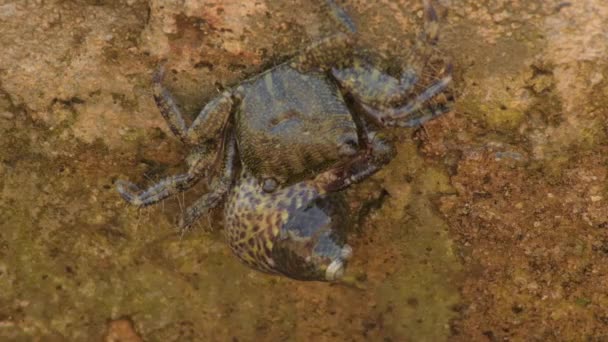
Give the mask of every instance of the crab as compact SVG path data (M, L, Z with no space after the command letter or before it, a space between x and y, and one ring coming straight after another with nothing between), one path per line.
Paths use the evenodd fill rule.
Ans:
M153 77L154 97L160 112L175 135L188 145L196 147L189 157L189 168L186 173L168 177L145 190L128 181L117 180L117 190L128 203L140 207L150 205L189 188L203 178L207 180L211 190L186 209L179 222L180 227L187 228L211 209L224 201L224 231L231 249L244 263L258 270L302 280L337 281L343 278L347 260L352 257L352 248L347 244L348 212L340 193L344 189L369 177L389 162L395 154L390 141L377 131L381 127L416 127L449 111L451 102L438 103L429 101L446 90L451 80L451 68L446 67L444 73L418 94L412 94L419 77L411 68L405 68L400 78L390 76L360 58L354 57L355 25L346 12L332 1L328 0L326 5L342 28L340 32L314 43L297 56L225 91L207 104L188 127L173 97L163 85L163 67L158 68ZM424 1L425 39L433 43L437 37L437 17L430 1ZM214 140L217 151L211 162L204 150Z

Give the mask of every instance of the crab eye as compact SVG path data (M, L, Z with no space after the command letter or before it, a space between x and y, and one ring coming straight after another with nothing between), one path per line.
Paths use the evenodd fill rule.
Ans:
M275 191L278 187L278 181L275 179L271 177L264 179L262 185L262 190L267 193L271 193Z
M342 141L339 145L339 152L340 156L352 156L356 154L358 150L358 144L356 140L354 139L347 138L346 140Z

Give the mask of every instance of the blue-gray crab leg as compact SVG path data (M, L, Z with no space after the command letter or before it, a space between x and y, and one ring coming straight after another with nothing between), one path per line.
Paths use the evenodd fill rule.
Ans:
M165 119L172 132L184 142L195 145L206 140L216 138L219 134L227 121L232 110L233 104L232 92L228 91L224 92L209 102L198 115L188 128L182 114L175 100L169 90L165 88L162 82L164 75L164 66L161 64L155 72L153 76L153 82L154 98L161 114Z
M144 191L142 191L133 183L120 179L116 181L116 188L119 193L129 204L140 207L144 207L158 202L170 196L183 191L193 186L196 181L196 178L189 174L181 174L165 178Z
M115 184L118 192L126 201L132 205L142 207L156 203L166 198L189 189L193 186L203 177L208 177L213 169L215 169L217 162L217 157L213 154L202 151L198 151L194 153L193 163L187 173L171 176L163 179L147 189L143 190L134 184L124 180L117 180Z
M226 150L224 158L224 163L221 175L212 181L209 187L212 191L199 198L194 204L187 208L183 216L177 225L181 228L186 228L192 225L196 220L210 209L214 208L223 198L229 191L234 179L235 171L235 166L237 158L236 153L236 139L232 133L226 145Z
M143 191L133 183L122 180L116 180L116 188L119 193L126 201L132 205L142 207L156 203L166 198L189 189L193 186L202 178L210 177L212 172L218 168L222 162L223 155L225 150L225 138L218 148L217 153L210 153L200 145L190 156L190 167L187 173L168 177L160 181L147 189ZM224 129L228 132L228 126Z
M332 67L331 74L344 90L353 95L358 102L374 107L380 107L387 108L403 103L410 94L413 88L419 80L417 72L411 67L405 68L399 80L383 72L360 59L355 59L352 64L347 67ZM424 45L429 44L433 45L437 42L439 35L439 30L438 17L434 8L430 0L424 0L424 38L417 44L417 48L426 51ZM426 54L422 52L422 59L426 61ZM429 88L429 92L434 91Z
M451 106L444 104L436 105L429 106L418 111L420 115L416 117L406 120L388 120L384 122L384 126L395 127L393 126L402 127L407 127L414 128L422 126L423 124L440 116L448 112L452 109Z
M418 81L418 77L414 69L408 68L404 71L399 80L385 73L365 62L361 60L356 60L352 66L344 68L332 68L331 74L345 91L350 93L361 103L384 106L389 106L395 104L401 103L406 99L413 87Z
M402 126L413 127L422 124L427 121L444 113L449 110L449 106L441 105L428 105L427 102L434 97L446 90L452 79L451 72L451 66L448 66L447 75L435 82L420 94L409 102L403 106L394 108L387 108L381 107L377 109L369 105L363 103L361 104L366 113L370 116L377 122L383 125L390 126Z

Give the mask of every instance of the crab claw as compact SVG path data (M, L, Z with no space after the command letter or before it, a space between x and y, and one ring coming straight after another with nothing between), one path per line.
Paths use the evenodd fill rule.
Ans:
M346 265L346 261L352 257L352 248L347 244L345 244L340 251L340 255L329 264L327 268L325 273L325 277L327 281L336 281L340 280L343 276Z

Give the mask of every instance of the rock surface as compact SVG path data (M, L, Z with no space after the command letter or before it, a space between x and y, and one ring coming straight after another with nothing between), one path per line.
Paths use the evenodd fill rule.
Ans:
M375 177L346 192L359 213L359 225L350 240L356 252L350 269L365 274L365 291L322 283L304 283L257 273L238 263L222 240L219 212L200 222L200 228L181 234L173 224L185 200L180 197L141 211L125 206L112 186L117 177L145 184L182 170L186 149L171 136L151 97L150 77L158 61L166 59L173 76L166 81L190 117L221 90L287 59L311 42L337 29L323 7L312 1L184 1L136 0L20 1L0 0L0 273L0 339L80 340L105 339L160 340L345 340L601 340L608 337L608 140L608 4L602 0L558 1L440 0L442 31L439 50L455 64L457 104L455 111L415 132L392 130L399 156ZM363 48L378 56L389 71L399 70L399 61L407 60L411 40L421 28L421 1L345 1L340 2L360 27ZM187 204L203 192L203 187L185 194Z

